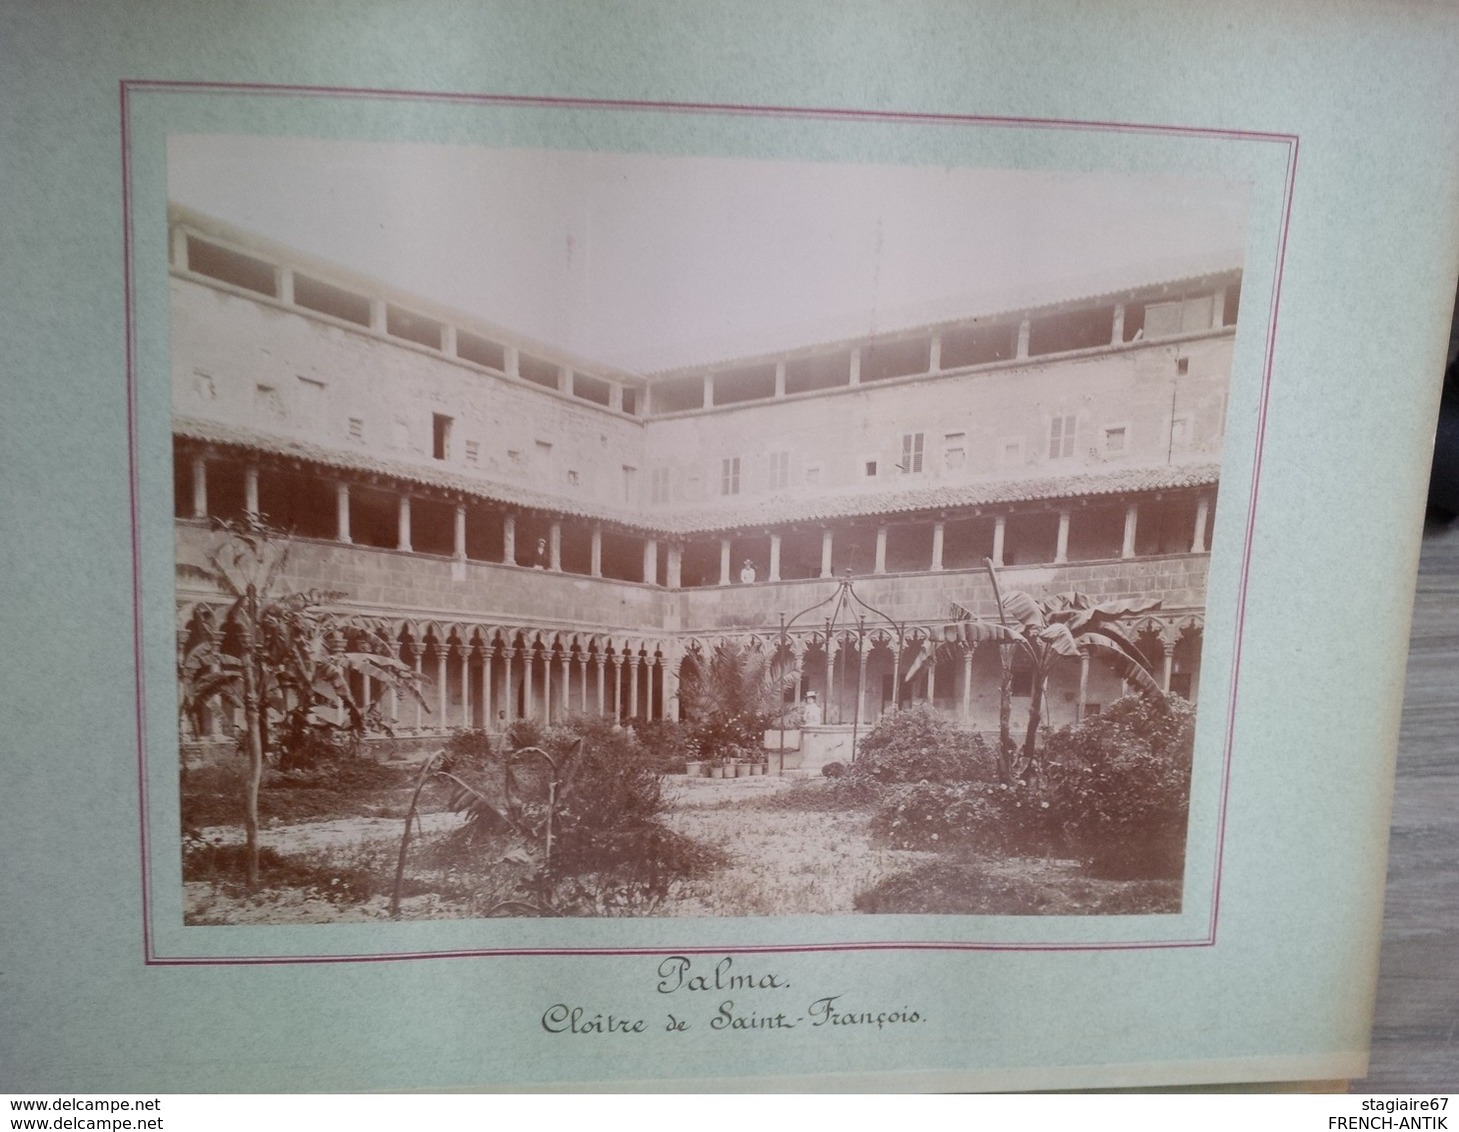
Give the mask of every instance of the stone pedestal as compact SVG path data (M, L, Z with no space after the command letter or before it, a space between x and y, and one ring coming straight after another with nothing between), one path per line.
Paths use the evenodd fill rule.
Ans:
M853 726L849 724L823 724L801 728L799 769L818 774L827 763L835 761L847 764L851 762L853 750Z

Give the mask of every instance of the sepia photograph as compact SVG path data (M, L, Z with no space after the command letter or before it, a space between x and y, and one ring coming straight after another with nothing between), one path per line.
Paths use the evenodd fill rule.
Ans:
M298 924L505 917L1104 916L1180 913L1211 552L1238 320L1250 185L1195 177L179 134L167 144L179 778L184 921L189 925Z

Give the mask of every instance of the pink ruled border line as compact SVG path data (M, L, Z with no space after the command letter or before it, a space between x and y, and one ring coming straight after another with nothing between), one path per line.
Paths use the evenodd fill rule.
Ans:
M1208 948L1217 942L1231 765L1249 579L1281 295L1300 142L1298 134L1087 119L1051 119L926 112L469 93L277 84L124 79L119 83L126 388L133 604L139 828L144 964L162 966L277 965L481 957L625 956L906 951L1073 952ZM1245 522L1231 670L1231 687L1224 736L1211 909L1205 936L1192 939L1054 943L1010 943L954 941L858 941L719 947L491 948L323 955L257 956L164 956L156 954L153 937L147 782L136 379L135 274L132 234L130 100L132 93L190 93L348 98L528 108L727 115L812 120L1017 129L1077 130L1279 144L1288 150L1281 227L1271 288L1250 489Z

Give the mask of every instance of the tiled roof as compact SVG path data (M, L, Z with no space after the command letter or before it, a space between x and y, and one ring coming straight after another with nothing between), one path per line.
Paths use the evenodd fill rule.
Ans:
M1163 465L1028 479L926 484L897 489L820 494L810 497L770 496L733 507L720 507L673 514L674 530L681 533L753 527L794 522L852 518L863 515L907 514L1038 501L1113 496L1130 493L1214 486L1220 478L1217 463Z
M966 508L1215 486L1219 479L1219 464L1191 463L1123 468L1017 480L983 480L965 483L924 483L875 491L856 489L807 495L768 495L725 506L646 511L537 491L511 483L468 476L442 468L425 468L360 452L332 450L312 443L194 419L173 418L176 436L220 447L267 453L324 467L375 475L398 482L457 493L510 506L536 508L555 514L602 521L657 534L680 535L869 516L924 513Z

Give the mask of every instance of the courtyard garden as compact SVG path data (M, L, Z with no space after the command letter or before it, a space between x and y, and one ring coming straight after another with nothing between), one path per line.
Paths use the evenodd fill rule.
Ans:
M338 593L278 592L291 542L257 521L223 525L206 564L178 568L228 597L225 609L201 602L189 615L178 667L180 723L196 736L220 708L233 719L234 742L183 768L180 780L185 921L190 925L496 917L898 914L1031 915L1171 913L1180 907L1195 709L1162 691L1118 622L1152 602L1095 604L1077 593L1039 599L1017 592L1001 595L992 562L986 563L1001 614L996 622L965 615L927 642L908 675L942 648L993 645L1005 660L999 732L989 740L928 706L889 711L860 739L854 760L791 775L776 774L762 753L762 735L783 718L792 677L760 651L724 642L686 668L680 688L684 722L572 718L550 728L522 719L502 733L460 730L436 750L393 737L378 694L419 702L422 676L394 656L387 640L328 612ZM1095 716L1053 732L1043 723L1040 692L1053 663L1102 655L1136 691ZM1023 744L1015 745L1009 716L1011 659L1019 653L1032 670L1033 690Z
M927 707L896 712L870 730L853 765L830 764L824 774L711 779L682 773L697 751L692 727L661 722L633 730L586 718L549 731L523 724L497 741L481 732L459 732L438 754L397 760L338 754L299 768L266 771L259 793L258 873L250 885L238 804L241 770L230 761L187 771L183 783L185 918L190 924L323 922L511 916L722 916L892 914L1083 915L1177 912L1180 906L1192 708L1129 697L1097 717L1047 735L1039 767L1022 766L1023 777L1005 781L987 741Z

